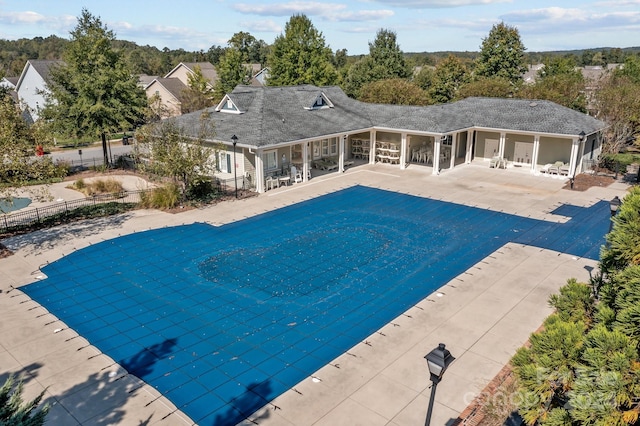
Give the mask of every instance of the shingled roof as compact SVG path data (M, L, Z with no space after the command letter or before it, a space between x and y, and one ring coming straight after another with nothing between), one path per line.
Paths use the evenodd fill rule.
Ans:
M598 131L605 127L604 123L591 117L549 101L495 98L468 98L454 103L431 106L406 106L364 103L350 98L337 86L318 87L311 85L272 87L238 86L227 97L239 111L229 113L213 108L209 108L210 119L214 121L217 141L228 142L233 134L237 135L239 144L254 147L264 147L373 129L421 133L443 134L470 129L490 129L562 136L576 136L583 131L588 135ZM196 129L202 112L195 112L174 118L187 129ZM316 109L308 109L319 94L323 94L333 106Z

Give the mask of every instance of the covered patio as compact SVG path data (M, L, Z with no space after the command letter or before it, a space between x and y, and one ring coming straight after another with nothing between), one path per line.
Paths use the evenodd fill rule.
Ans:
M571 178L584 169L584 165L598 157L601 150L601 132L606 124L589 116L548 101L492 98L469 98L449 104L422 107L363 103L348 97L338 86L322 87L302 85L287 87L264 87L238 86L222 100L218 106L209 110L209 119L214 122L217 134L212 143L226 145L228 149L217 153L219 172L244 177L251 182L259 194L274 187L274 177L278 184L306 182L317 172L342 172L353 165L383 163L403 170L409 167L430 167L433 175L482 159L489 167L527 169L531 174L554 173ZM178 123L196 134L201 116L201 111L174 118ZM236 137L236 143L231 143L232 136Z

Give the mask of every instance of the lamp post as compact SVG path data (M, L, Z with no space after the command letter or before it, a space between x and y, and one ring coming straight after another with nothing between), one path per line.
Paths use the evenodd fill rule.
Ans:
M429 426L433 409L437 384L440 382L444 373L448 367L455 359L445 347L445 344L441 343L434 349L425 356L430 374L430 379L432 382L432 386L430 398L425 425L425 426Z
M609 202L610 208L611 219L610 223L609 232L613 231L612 230L613 224L613 217L616 215L619 208L622 203L622 202L617 195Z
M235 192L235 197L237 200L238 196L237 173L236 154L236 146L238 138L235 134L231 137L231 138L233 146L233 154L234 172Z

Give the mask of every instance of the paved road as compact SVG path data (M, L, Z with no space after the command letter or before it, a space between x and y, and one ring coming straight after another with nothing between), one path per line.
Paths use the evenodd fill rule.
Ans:
M65 161L74 164L82 161L85 165L89 162L93 163L95 161L102 165L103 153L102 145L98 145L94 146L81 148L82 154L80 155L78 149L58 151L47 154L52 158L54 162L59 161ZM110 142L110 154L109 158L114 160L121 155L129 153L133 150L133 145L122 145L122 142Z

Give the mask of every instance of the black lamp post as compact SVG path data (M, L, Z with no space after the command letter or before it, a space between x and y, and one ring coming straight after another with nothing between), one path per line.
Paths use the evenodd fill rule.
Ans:
M432 382L432 387L425 426L429 426L433 409L437 384L440 382L444 373L448 367L455 359L445 347L445 344L441 343L434 349L425 356L428 366L430 374L430 379Z
M235 134L231 137L231 138L233 146L233 154L234 172L235 192L235 197L237 200L238 196L237 173L236 156L236 146L238 138Z
M612 219L616 215L619 208L622 203L622 202L617 195L609 202L610 208L611 217ZM612 230L613 224L613 220L611 220L610 223L609 232L613 231Z

